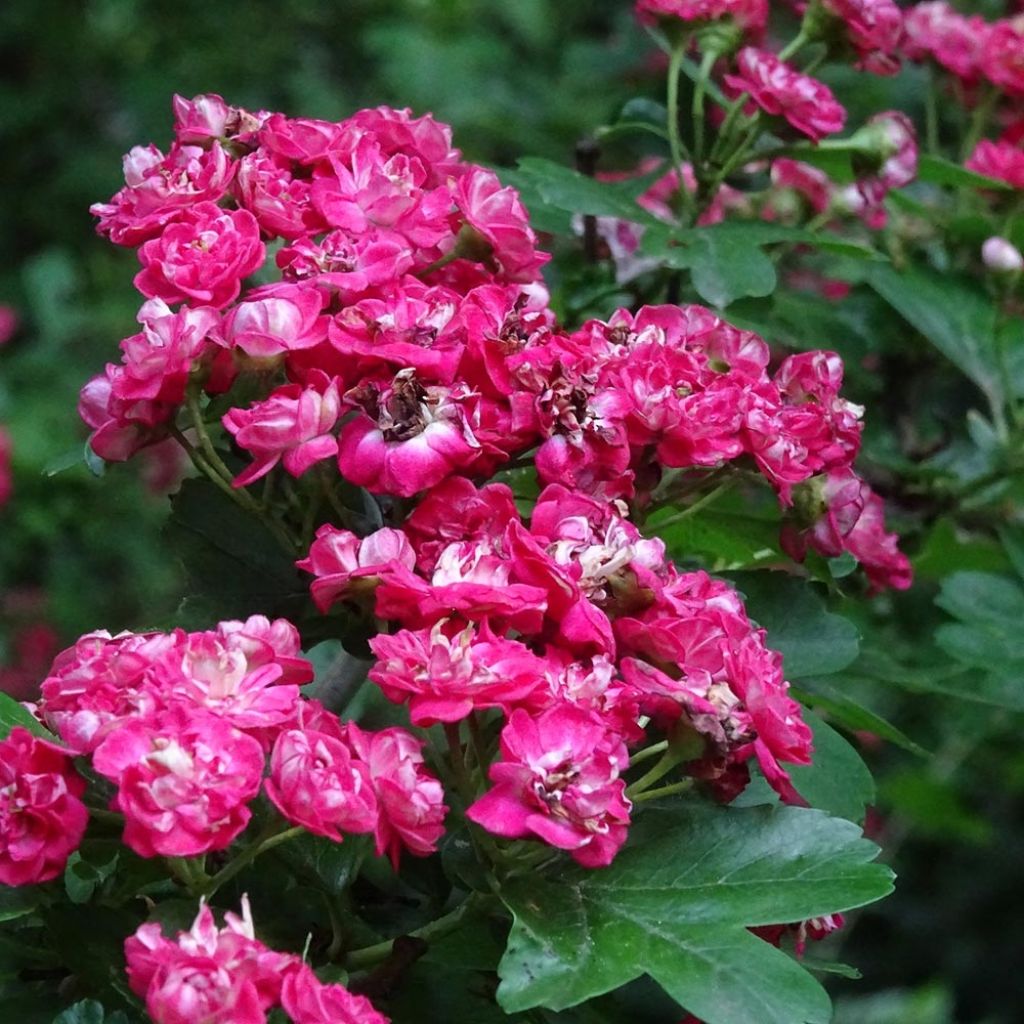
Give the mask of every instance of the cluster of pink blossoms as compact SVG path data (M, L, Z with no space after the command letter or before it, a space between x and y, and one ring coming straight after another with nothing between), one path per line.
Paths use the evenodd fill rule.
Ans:
M699 307L651 307L566 331L556 323L537 273L544 262L517 196L489 172L460 161L445 126L381 107L335 124L238 111L216 97L176 100L177 140L167 158L151 148L128 157L146 162L111 203L97 207L101 230L116 240L141 244L138 286L148 298L138 315L144 330L123 342L124 360L83 389L82 414L95 428L91 445L106 458L121 458L166 436L190 387L221 394L241 371L278 384L266 397L224 415L224 428L253 460L234 485L246 486L279 465L296 477L330 459L345 479L376 494L412 497L456 475L484 479L533 448L541 482L560 482L600 499L628 498L642 506L665 468L715 467L737 458L752 460L789 506L795 485L822 485L848 470L858 448L857 411L838 396L842 366L834 355L793 356L770 378L766 343ZM874 582L883 585L905 580L906 567L889 537L863 519L857 544ZM282 281L239 292L267 239L284 238L275 259ZM856 524L832 533L845 548Z
M313 678L310 664L300 656L298 632L288 622L255 616L243 622L224 622L212 631L194 633L87 635L58 657L44 682L37 713L75 755L89 756L94 770L116 785L111 807L125 815L124 843L141 856L189 857L227 848L251 820L250 804L262 790L288 821L338 842L344 834L373 833L378 853L387 853L396 864L403 848L420 855L431 852L443 829L445 810L441 785L423 769L422 743L400 728L371 733L340 721L298 690Z
M190 929L179 933L173 941L165 937L157 923L143 924L124 944L131 990L145 1001L147 1012L156 1024L265 1024L269 1011L280 1006L294 1024L387 1024L387 1018L374 1009L366 998L352 993L340 984L323 984L299 957L273 951L256 938L248 902L243 896L241 917L229 912L225 916L225 926L218 929L210 908L204 904Z

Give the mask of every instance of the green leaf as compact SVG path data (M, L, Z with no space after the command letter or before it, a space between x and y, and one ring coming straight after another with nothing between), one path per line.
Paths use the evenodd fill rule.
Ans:
M875 800L875 786L871 774L858 753L844 738L813 713L805 713L804 719L813 731L813 761L811 765L785 765L795 787L811 806L852 821L863 822L866 807Z
M973 536L966 533L952 517L943 517L935 522L913 563L916 576L939 580L958 570L999 571L1007 567L1007 553L991 538L980 535Z
M22 705L7 694L0 691L0 739L6 738L14 727L21 726L38 736L52 740L56 738Z
M529 157L518 161L518 180L523 183L526 189L535 192L543 204L565 212L614 217L641 224L661 224L656 218L637 204L636 199L650 184L650 176L617 183L603 182L546 159Z
M127 1018L123 1012L117 1011L108 1016L101 1003L91 1000L86 1000L75 1004L53 1019L53 1024L127 1024Z
M780 560L781 554L778 544L779 522L744 514L712 508L687 517L660 529L656 521L651 521L650 530L665 541L669 554L678 561L701 557L712 571L721 571L745 569Z
M351 884L368 852L368 840L361 836L347 836L341 844L324 837L309 834L299 836L278 848L277 854L295 870L303 874L333 896L338 896Z
M813 810L789 807L718 808L686 801L649 807L638 817L629 843L610 867L595 872L574 868L561 874L556 884L536 877L506 886L501 894L515 918L500 969L499 1003L509 1012L540 1006L563 1010L649 973L677 1002L710 1024L791 1024L795 1021L828 1022L830 1012L826 994L796 962L746 931L748 926L800 920L863 905L891 892L892 874L885 866L871 863L878 849L860 836L858 827Z
M1000 372L995 342L996 310L989 297L978 289L948 274L940 274L922 269L897 270L888 266L872 266L867 271L865 281L981 389L993 406L1002 406L1006 398Z
M98 845L89 843L71 854L65 869L64 876L65 891L72 903L79 904L87 903L92 897L95 891L116 870L120 857L119 849L111 850L108 844Z
M856 659L859 649L858 631L852 622L826 610L819 596L809 584L780 573L743 573L732 578L745 597L747 609L751 617L767 630L769 646L783 653L785 675L790 679L826 675L841 671Z
M1013 189L1007 182L976 173L961 165L939 156L921 153L919 157L917 179L922 182L952 187L974 187L1002 191L1008 191Z
M194 610L194 618L215 619L244 618L255 613L291 618L301 616L307 605L307 586L294 564L273 535L258 519L241 508L208 481L191 479L185 481L172 502L172 514L164 533L180 557L187 573L190 589L187 607Z
M959 683L954 693L967 699L1017 710L1024 710L1024 633L1020 630L1024 615L1024 590L1014 581L999 575L977 572L957 572L944 580L936 604L960 621L941 625L934 634L939 647L956 660L979 671Z
M791 695L806 705L822 710L833 720L850 730L865 730L920 757L927 757L929 753L894 725L850 696L846 679L843 679L844 689L816 680L803 679L799 687L795 686L791 689Z
M31 913L39 903L40 897L38 888L33 886L24 886L12 887L0 884L0 922L13 920Z

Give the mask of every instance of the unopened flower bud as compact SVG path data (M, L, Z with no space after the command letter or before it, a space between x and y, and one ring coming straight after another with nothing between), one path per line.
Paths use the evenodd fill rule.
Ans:
M1024 256L1019 249L1006 239L998 236L993 236L986 240L982 247L982 259L985 266L990 270L997 273L1016 273L1024 269Z

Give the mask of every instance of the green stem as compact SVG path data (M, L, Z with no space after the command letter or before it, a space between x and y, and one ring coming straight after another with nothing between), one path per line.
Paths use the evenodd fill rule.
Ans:
M660 760L645 774L627 787L625 793L627 797L633 798L647 790L676 767L681 761L680 755L675 751L667 749Z
M461 904L452 911L420 928L407 933L408 937L418 938L427 942L441 937L456 929L466 915L479 901L478 895L474 892ZM389 939L373 945L352 951L345 957L345 966L350 971L364 970L386 959L391 955L395 939Z
M995 86L988 86L972 115L964 141L961 157L961 162L966 161L974 151L983 134L988 121L1001 94Z
M685 186L683 167L687 155L680 135L679 116L679 83L682 65L685 54L685 44L677 42L671 53L668 72L667 89L667 126L672 163L676 173L679 194L683 203L689 206L689 195Z
M668 741L660 741L631 755L629 762L630 768L654 756L664 753L668 747Z
M702 55L698 78L694 89L692 105L692 114L694 125L694 147L693 151L694 173L698 174L698 166L703 158L705 127L705 98L707 84L714 64L718 57L717 51L709 50Z
M633 798L635 802L640 802L651 800L685 791L691 788L693 784L693 779L686 779L679 782L644 791Z
M199 391L191 385L186 392L186 406L191 423L196 432L202 453L209 466L219 473L226 482L231 483L233 476L230 470L223 462L217 452L208 433L199 403Z
M778 54L778 59L782 61L788 61L805 45L810 41L803 28L799 32Z
M242 850L223 868L208 881L204 887L204 895L210 896L217 892L224 884L232 879L263 853L306 832L302 826L297 826L269 835L263 834Z

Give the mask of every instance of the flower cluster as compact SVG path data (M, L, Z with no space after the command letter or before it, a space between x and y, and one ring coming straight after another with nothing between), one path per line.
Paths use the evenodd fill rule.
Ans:
M299 957L273 951L257 939L247 899L242 897L242 916L227 912L224 927L218 929L211 910L204 903L190 929L179 932L173 941L165 937L157 923L144 924L124 943L130 988L144 1001L150 1018L157 1024L266 1024L268 1011L281 1006L294 1024L387 1024L387 1018L375 1010L366 998L353 994L340 984L323 984Z
M1024 19L1021 15L989 22L978 15L963 15L943 0L914 4L905 14L906 36L903 50L908 58L917 61L932 60L970 89L984 83L996 88L1012 98L1024 96Z
M288 821L338 842L345 834L374 833L379 853L387 852L396 864L403 848L420 855L431 852L442 830L445 810L440 785L422 768L421 742L399 728L371 734L342 723L298 690L313 678L310 664L299 655L299 634L288 622L255 616L244 622L223 622L214 630L196 633L87 635L58 657L43 684L38 714L75 753L90 756L94 770L117 787L111 806L125 816L124 842L141 856L189 857L227 848L251 820L251 803L262 790Z
M751 757L786 798L799 801L782 763L808 763L811 737L783 679L780 656L765 647L764 633L751 623L736 592L702 573L679 573L665 558L661 541L644 539L625 517L622 503L592 498L553 483L540 494L528 526L520 519L509 487L495 483L480 488L457 476L430 491L399 530L387 528L362 540L332 526L323 527L303 568L317 575L312 587L320 605L371 602L375 615L401 627L370 640L377 662L369 674L390 700L407 704L414 724L451 726L496 708L503 714L499 757L488 769L494 786L468 809L469 817L499 836L539 838L588 866L607 865L626 838L630 807L622 775L629 763L628 748L651 738L640 723L650 721L649 731L688 737L685 772L709 782L721 799L730 799L745 787Z
M359 477L385 476L392 468L386 445L399 434L458 464L502 454L487 436L500 430L490 406L453 379L466 340L453 323L440 344L432 345L474 286L533 285L544 262L517 196L489 171L461 160L445 125L386 108L365 110L337 124L231 108L215 95L175 100L176 139L166 154L152 146L135 148L125 159L125 186L109 203L93 206L102 233L119 245L138 247L141 332L122 342L122 361L85 385L80 413L93 430L91 445L104 459L121 460L169 435L189 387L220 395L247 369L270 379L283 369L289 380L247 409L233 409L224 425L256 460L238 483L249 483L280 461L294 476L332 456ZM356 410L365 414L348 430L340 449L330 434L338 420ZM247 277L277 269L279 280L242 290ZM280 241L272 261L267 246Z

